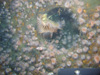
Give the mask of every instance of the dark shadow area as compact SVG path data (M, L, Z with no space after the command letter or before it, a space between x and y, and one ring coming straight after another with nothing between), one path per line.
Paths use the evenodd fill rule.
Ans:
M12 38L14 34L12 32L12 26L8 20L9 14L8 16L9 9L7 10L4 6L2 2L0 2L0 56L1 54L0 58L1 60L1 56L5 57L8 53L10 58L11 56L13 59L16 58L16 53L15 55L16 52L14 47L12 46L14 46L14 42L12 40L14 39ZM13 69L14 65L14 62L13 64L14 61L10 62L10 64L4 64L10 59L5 58L7 59L4 59L4 61L0 61L0 67L1 65L0 70L0 71L4 71L8 66L12 68L13 71L14 67ZM6 73L4 74L6 75Z
M72 44L74 35L79 35L78 24L76 20L77 19L72 18L73 13L68 9L66 8L59 7L55 8L49 11L48 11L47 15L48 13L48 18L53 21L59 23L61 26L60 25L61 29L62 30L58 30L55 34L54 32L52 39L49 40L49 41L53 39L58 39L59 41L59 45L58 43L59 47L60 48L64 46L67 46L65 45L69 43L67 41L68 41L68 39L63 41L66 41L67 42L67 43L63 44L61 42L63 38L64 40L64 37L67 38L70 36L71 36L71 42Z
M49 19L53 21L58 22L65 21L65 26L63 23L61 27L62 27L62 31L66 32L65 31L67 32L68 31L76 33L74 34L79 34L79 31L77 25L76 27L77 21L76 20L72 18L72 14L74 14L68 10L70 9L59 7L57 8L55 8L49 11L48 11L47 15L48 13L48 17L51 17ZM59 29L57 34L59 35L58 32L59 34ZM56 34L55 33L55 35L56 35ZM54 35L54 37L55 37L55 36Z

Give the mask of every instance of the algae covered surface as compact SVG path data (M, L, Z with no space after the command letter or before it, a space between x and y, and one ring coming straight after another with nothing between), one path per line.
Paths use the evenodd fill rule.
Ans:
M47 75L52 74L56 75L59 69L64 68L99 68L100 66L100 1L98 0L0 0L0 75Z

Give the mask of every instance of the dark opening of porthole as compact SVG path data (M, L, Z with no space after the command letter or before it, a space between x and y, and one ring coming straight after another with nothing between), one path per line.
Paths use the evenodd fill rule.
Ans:
M52 9L50 11L49 10L47 14L50 20L57 22L59 22L61 24L62 30L59 31L63 32L64 30L64 34L66 32L74 32L75 34L79 34L78 26L76 25L78 25L76 20L73 18L72 17L73 14L70 10L70 9L59 7ZM55 34L55 33L54 32L54 34ZM59 33L59 35L60 35L60 34ZM54 36L55 38L55 35Z
M58 29L57 32L53 33L53 34L52 38L46 38L48 41L57 40L59 41L59 44L58 42L56 46L58 47L56 48L63 48L61 47L67 48L71 48L71 46L72 46L77 42L79 35L78 24L76 20L75 18L74 20L73 16L72 18L73 14L70 10L70 9L59 7L55 7L57 8L54 8L48 11L47 14L47 18L50 19L50 20L55 22L59 24L61 28L62 29ZM50 33L46 34L48 37L49 34Z

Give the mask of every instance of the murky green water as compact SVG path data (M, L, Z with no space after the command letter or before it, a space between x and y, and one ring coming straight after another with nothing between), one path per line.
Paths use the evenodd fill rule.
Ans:
M59 69L62 68L99 68L100 66L100 46L99 48L100 42L100 4L99 0L93 0L95 1L89 0L65 0L60 0L62 1L56 0L52 1L46 0L9 0L7 1L0 1L0 74L3 75L49 75L49 73L54 73L52 74L56 75Z

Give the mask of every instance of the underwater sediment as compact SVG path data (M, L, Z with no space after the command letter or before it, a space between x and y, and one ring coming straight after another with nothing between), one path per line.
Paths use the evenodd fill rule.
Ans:
M99 0L92 1L90 0L83 0L85 1L79 0L8 0L6 1L0 1L0 75L45 75L52 74L56 75L59 69L64 68L99 68L100 66L100 4Z

